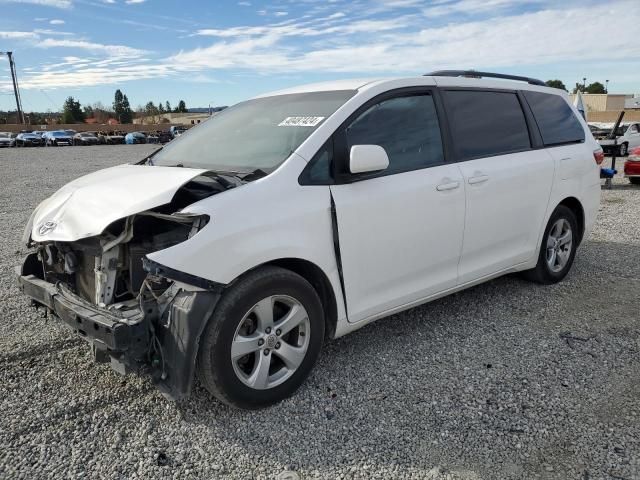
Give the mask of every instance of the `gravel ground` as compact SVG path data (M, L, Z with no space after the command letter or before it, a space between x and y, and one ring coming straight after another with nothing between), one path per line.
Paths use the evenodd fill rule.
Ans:
M13 285L12 269L26 251L19 241L28 215L39 202L72 178L101 168L146 156L153 146L98 147L0 150L0 228L3 238L0 251L0 478L293 478L282 474L288 469L303 478L524 479L640 479L640 333L638 293L640 289L640 190L617 178L613 190L605 191L597 227L578 253L573 270L563 283L545 288L508 276L384 320L327 345L312 376L294 397L265 411L251 412L232 410L212 400L199 385L190 401L177 405L165 400L148 381L133 376L121 377L107 366L91 363L85 343L72 337L53 320L43 319Z

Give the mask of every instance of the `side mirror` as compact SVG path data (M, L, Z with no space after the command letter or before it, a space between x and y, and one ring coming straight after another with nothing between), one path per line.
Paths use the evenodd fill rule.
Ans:
M385 170L389 165L389 158L384 148L378 145L355 145L351 147L350 154L350 165L349 163L350 172L354 174L359 173L373 172Z

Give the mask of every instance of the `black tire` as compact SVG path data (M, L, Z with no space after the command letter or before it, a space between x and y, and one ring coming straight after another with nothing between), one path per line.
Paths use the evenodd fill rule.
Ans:
M635 185L640 185L640 177L630 177L629 179L630 183L634 184Z
M547 285L557 283L564 279L571 268L575 257L581 234L578 229L578 224L575 213L569 208L563 205L559 205L552 214L547 225L542 240L538 260L536 267L530 270L523 272L523 276L527 279L542 284ZM561 219L566 220L570 226L572 235L572 243L568 261L560 271L553 271L547 261L547 243L552 227Z
M276 403L290 396L297 390L307 377L317 360L323 343L325 325L323 308L319 297L312 285L299 275L283 268L269 266L260 268L245 275L238 280L224 293L206 327L201 339L197 365L198 376L206 389L219 400L231 406L244 409L257 409ZM308 315L310 330L308 335L310 339L304 359L290 377L282 383L267 389L252 388L241 381L234 369L234 364L231 359L231 347L237 330L246 314L251 311L258 302L272 295L285 295L294 299L304 307ZM255 355L262 355L261 350Z
M623 157L627 155L628 153L628 144L626 143L624 143L619 146L619 156Z

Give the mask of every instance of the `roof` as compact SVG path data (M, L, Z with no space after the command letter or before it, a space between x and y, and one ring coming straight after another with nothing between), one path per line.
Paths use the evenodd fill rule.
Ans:
M351 90L357 90L368 84L385 79L347 79L343 80L340 80L302 85L263 94L254 98L261 98L271 96L291 94L324 91Z
M390 77L363 79L349 79L302 85L263 94L253 98L260 98L281 95L325 91L350 90L361 90L389 83L391 88L400 81L423 85L427 83L441 86L472 87L482 86L488 88L497 88L542 91L566 96L566 91L544 86L534 85L523 81L489 78L476 78L445 76L419 76L417 77Z

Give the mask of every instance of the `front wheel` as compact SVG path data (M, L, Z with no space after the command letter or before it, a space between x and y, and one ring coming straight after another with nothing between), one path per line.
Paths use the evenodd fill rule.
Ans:
M543 284L551 284L559 282L565 277L571 268L575 255L579 236L577 220L573 210L563 205L559 205L552 214L546 227L541 244L537 265L534 269L524 272L525 278Z
M635 185L640 185L640 177L629 177L630 184L631 183Z
M288 270L277 267L263 267L247 274L239 280L223 294L206 328L200 343L197 372L206 389L222 402L232 406L247 409L262 408L291 396L305 380L318 358L324 338L324 314L322 305L317 293L310 283L300 276Z

